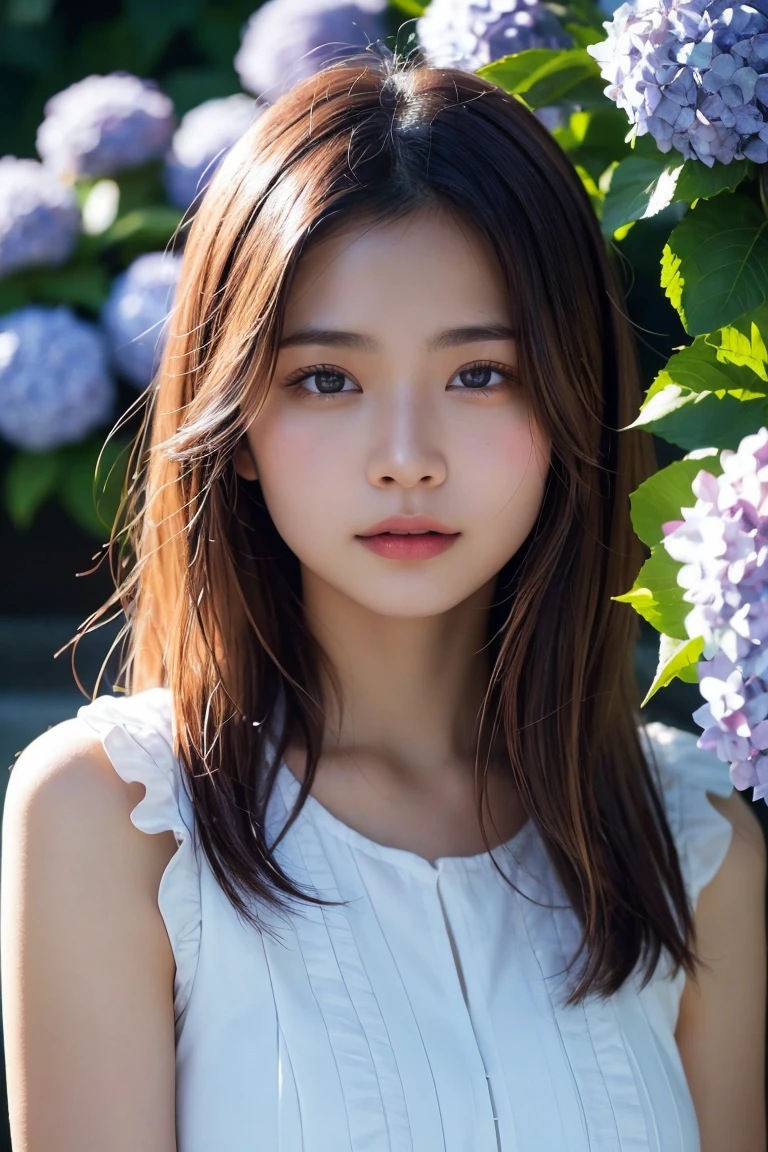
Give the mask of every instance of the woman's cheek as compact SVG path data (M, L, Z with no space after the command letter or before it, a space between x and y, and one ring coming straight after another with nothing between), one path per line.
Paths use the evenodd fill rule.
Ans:
M345 473L348 463L343 444L337 446L333 437L299 421L266 423L252 440L254 454L257 461L262 490L273 521L286 542L296 551L295 545L316 531L320 512L326 519L336 503L336 493L351 481Z
M533 469L533 475L537 476L540 469L530 428L527 421L513 420L506 422L500 419L496 425L482 437L474 438L469 446L468 462L474 475L482 478L483 487L500 494L505 491L509 494Z

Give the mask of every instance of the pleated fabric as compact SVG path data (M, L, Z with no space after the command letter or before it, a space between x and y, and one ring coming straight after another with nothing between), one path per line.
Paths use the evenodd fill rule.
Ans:
M259 909L272 931L262 934L240 920L218 884L198 843L192 807L174 751L170 690L154 687L132 696L104 695L78 709L78 716L96 732L121 779L145 783L146 795L130 815L134 826L150 834L171 829L179 846L161 879L157 900L175 956L176 1102L178 1152L701 1152L697 1121L674 1036L684 978L663 960L645 989L633 975L611 999L592 997L567 1008L568 964L578 948L579 928L533 821L492 853L428 861L413 852L378 844L344 824L312 797L275 851L283 868L307 891L342 904L329 908L298 901L288 916ZM664 799L693 904L721 864L732 838L732 825L711 805L706 792L727 796L732 792L726 764L696 746L696 735L656 722L640 728L641 740L660 762ZM267 839L274 844L298 796L300 784L283 762L267 812ZM512 889L495 868L493 860L520 891Z

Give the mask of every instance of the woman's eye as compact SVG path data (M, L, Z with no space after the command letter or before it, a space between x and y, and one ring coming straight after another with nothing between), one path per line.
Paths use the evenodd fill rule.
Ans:
M478 362L460 370L455 377L461 381L460 390L466 390L478 392L494 392L503 387L514 378L510 371L494 364ZM501 377L503 382L493 381L493 376Z
M309 394L319 396L331 396L351 392L358 389L344 387L344 382L351 380L346 374L335 368L318 366L287 382L288 386L301 386L300 390ZM310 382L314 383L314 387L310 387Z
M361 391L357 386L345 387L345 382L352 384L351 378L339 369L330 365L320 365L301 372L286 381L286 387L294 388L301 394L330 399L336 396ZM457 371L452 379L461 381L458 385L449 384L449 390L471 391L480 394L493 394L506 387L515 377L514 373L500 365L482 362L477 362ZM502 379L494 381L494 376Z

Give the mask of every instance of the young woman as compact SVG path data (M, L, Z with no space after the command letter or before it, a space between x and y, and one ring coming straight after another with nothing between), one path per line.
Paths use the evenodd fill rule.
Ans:
M11 1122L16 1152L695 1152L764 1152L765 860L759 825L714 755L696 749L696 736L658 723L642 726L633 672L634 612L610 598L629 587L644 557L630 524L628 495L654 468L650 437L630 425L641 400L632 334L590 202L561 150L525 106L475 75L364 54L297 85L258 119L220 166L189 231L180 286L127 500L115 597L126 615L125 689L97 697L27 747L13 769L4 817L2 977Z

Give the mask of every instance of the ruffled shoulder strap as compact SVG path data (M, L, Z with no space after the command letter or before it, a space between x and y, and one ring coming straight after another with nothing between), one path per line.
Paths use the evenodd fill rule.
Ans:
M697 734L655 721L637 727L647 755L649 740L659 767L668 821L677 846L684 880L695 908L701 890L713 879L725 856L732 838L732 824L709 801L707 792L727 798L733 790L728 767L714 752L697 748Z
M182 778L182 770L173 750L173 720L172 697L169 689L156 687L131 695L101 695L78 709L77 716L97 733L114 768L125 782L139 782L145 785L146 794L130 814L135 827L149 834L171 830L174 834L178 848L163 872L158 890L158 905L168 933L176 964L174 987L174 1005L177 1030L188 1002L197 966L201 933L200 867L199 846L195 844L194 810Z

